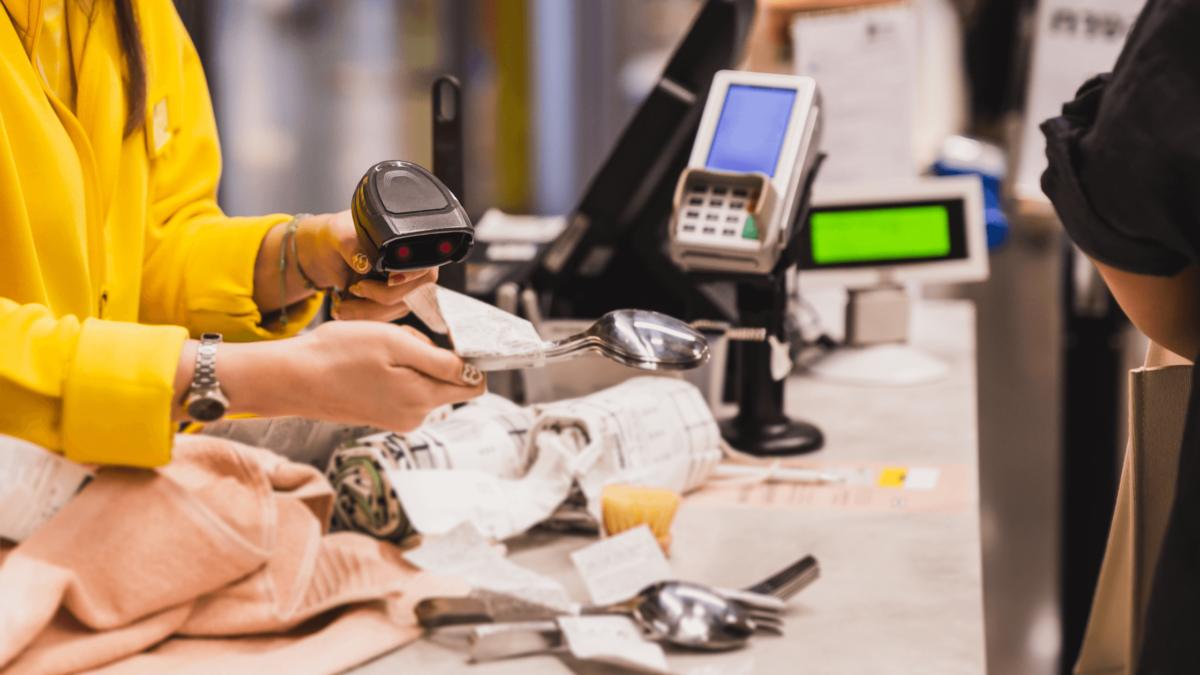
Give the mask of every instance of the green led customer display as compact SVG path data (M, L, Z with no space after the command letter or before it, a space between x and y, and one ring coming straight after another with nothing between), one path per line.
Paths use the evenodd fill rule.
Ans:
M917 206L912 207L820 212L813 214L810 219L813 262L819 265L829 264L944 257L950 253L951 246L949 220L946 208L942 206Z

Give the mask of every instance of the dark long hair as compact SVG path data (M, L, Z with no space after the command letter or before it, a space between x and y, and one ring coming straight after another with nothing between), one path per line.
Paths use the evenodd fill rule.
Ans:
M146 61L132 0L114 0L119 38L125 56L129 82L127 92L128 115L125 122L124 136L127 137L143 124L146 113Z

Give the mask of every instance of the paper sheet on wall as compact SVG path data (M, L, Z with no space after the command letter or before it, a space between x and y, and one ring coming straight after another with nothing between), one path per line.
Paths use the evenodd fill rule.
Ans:
M1019 199L1047 201L1040 187L1040 178L1047 165L1044 136L1038 127L1044 120L1061 115L1061 105L1073 99L1078 88L1091 77L1111 70L1125 42L1126 37L1145 0L1045 0L1038 5L1034 42L1019 156L1013 191Z
M794 49L794 73L815 78L822 96L821 118L823 123L822 149L829 154L818 175L818 182L825 183L844 181L911 177L916 174L913 157L914 114L918 71L917 28L915 14L909 6L893 6L832 13L795 15L791 27Z
M17 542L23 541L49 520L73 497L92 474L91 470L36 445L8 436L0 435L0 537Z

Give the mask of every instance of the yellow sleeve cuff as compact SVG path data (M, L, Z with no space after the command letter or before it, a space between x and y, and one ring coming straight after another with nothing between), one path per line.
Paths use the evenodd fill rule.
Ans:
M266 326L253 298L255 262L262 240L271 228L290 219L286 214L259 218L224 218L208 221L193 230L186 274L188 326L194 338L208 332L221 333L226 341L242 342L289 337L304 328L316 314L324 296L319 293L292 307L288 314L288 325L284 329L278 320Z
M151 467L165 464L170 460L174 425L171 419L176 368L183 343L188 338L186 329L174 326L153 326L87 319L82 326L74 360L64 379L62 402L62 442L65 456L77 462Z

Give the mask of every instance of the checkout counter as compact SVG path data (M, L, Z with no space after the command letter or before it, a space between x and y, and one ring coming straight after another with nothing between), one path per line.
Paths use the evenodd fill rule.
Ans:
M774 484L747 496L698 492L685 499L675 520L670 565L678 578L727 587L743 587L811 552L822 562L822 577L790 601L782 637L757 636L743 649L722 653L667 652L672 673L718 675L789 673L838 674L854 672L982 674L986 671L978 498L974 312L969 301L925 301L914 307L911 344L949 363L949 375L939 382L908 387L846 385L793 375L786 380L787 411L819 422L826 438L825 448L787 462L796 466L817 467L848 464L909 470L938 469L933 490L895 480L894 487L820 487ZM378 675L397 672L503 674L621 672L548 654L469 665L465 653L424 638L354 671L355 675ZM511 561L562 582L575 601L585 602L588 596L568 556L595 539L535 531L507 542Z
M974 281L988 274L979 182L964 178L813 194L811 178L819 166L820 96L808 78L716 71L713 64L732 63L747 29L744 3L709 2L594 180L565 229L524 272L537 299L526 313L562 319L588 318L626 307L660 311L690 321L724 322L759 331L757 339L736 343L730 371L740 409L707 392L725 437L734 446L797 468L851 470L864 478L842 484L765 483L751 487L705 487L685 497L674 523L670 565L677 579L739 589L811 553L821 561L822 578L789 601L782 636L757 636L744 648L715 654L667 649L671 672L707 674L876 672L981 674L986 671L980 537L974 312L967 301L911 301L896 285L908 281ZM846 354L867 355L873 345L898 341L936 368L908 381L887 381L778 373L789 335L784 326L789 276L799 263L801 280L861 283L867 293L850 303ZM401 672L502 674L620 671L551 654L469 664L467 654L429 636L352 672L361 675ZM596 540L537 529L506 541L511 561L558 581L578 603L588 595L569 555ZM810 199L832 227L889 228L899 221L921 246L865 251L811 239ZM499 283L515 281L511 265L490 274L485 256L467 262L467 280L496 279L496 284L467 283L469 293L493 299ZM899 321L864 324L881 296ZM733 303L719 301L713 285L735 288Z

